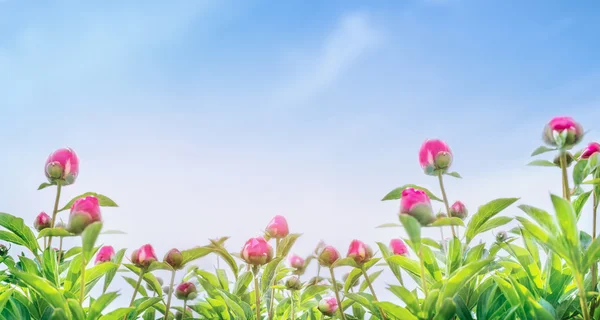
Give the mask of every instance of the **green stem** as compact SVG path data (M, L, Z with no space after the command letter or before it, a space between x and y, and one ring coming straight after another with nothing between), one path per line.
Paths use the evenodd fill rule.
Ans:
M446 213L449 217L450 215L450 208L449 204L444 185L443 180L443 176L442 178L443 173L441 172L438 173L438 178L443 198L444 203L446 208ZM450 228L452 232L453 237L456 237L456 233L454 228L455 227L451 225Z
M334 271L332 267L330 267L330 273L332 281L333 288L337 302L338 306L338 309L340 316L341 319L344 320L346 319L345 316L342 306L342 303L340 298L336 280L335 278Z
M598 196L596 190L596 185L592 192L593 194L593 204L592 202L593 208L593 226L592 241L596 240L597 234L597 211L598 207L596 203L597 203L597 198ZM595 291L597 290L597 281L598 275L597 262L594 262L591 269L592 283L592 290ZM590 313L592 316L595 314L596 302L597 298L593 298L591 304Z
M273 307L274 301L275 289L273 288L272 287L271 292L270 301L268 313L269 320L272 320L273 318ZM280 239L278 238L276 238L275 249L276 257L278 253L279 243L280 245ZM275 280L275 276L273 279L273 283Z
M364 266L361 266L361 270L364 276L372 295L373 295L374 301L378 303L379 301L376 295L370 279L369 278ZM383 310L379 307L379 310L383 319L387 319L387 318ZM340 305L338 301L338 308L341 309L341 303Z
M187 315L187 299L185 299L184 302L183 306L183 310L182 314L183 314L182 318L185 319Z
M63 241L63 237L60 237L59 244L59 249L57 257L57 263L59 267L60 265L61 257L62 253Z
M173 289L176 271L174 269L172 272L168 295L166 307L165 318L163 319L167 320L168 318L171 302Z
M82 259L81 274L80 297L80 303L82 307L83 305L83 304L85 293L85 274L87 262L85 258L85 255L82 254Z
M256 319L259 320L261 319L260 304L260 292L258 280L258 275L259 267L255 266L253 269L254 273L254 289L255 293L256 313Z
M62 186L60 182L58 182L57 187L57 191L54 205L52 218L51 223L51 228L54 228L55 224L56 217L58 212L58 208L61 192ZM52 240L52 236L49 236L48 245L47 243L47 248L51 248Z
M143 279L144 274L144 270L140 270L140 272L138 280L134 289L134 290L130 303L129 307L132 307L135 301L136 296L139 290L139 288Z
M567 167L567 156L566 152L561 152L560 157L560 161L562 172L563 192L563 196L566 200L570 201L570 191L568 178Z
M427 290L427 286L425 276L425 269L424 264L423 253L422 248L419 249L420 267L420 273L422 290L424 294L424 295L426 298L428 294Z
M291 297L291 320L295 320L295 306L294 299L295 301L295 296L294 292L292 292Z
M584 320L591 320L590 316L589 311L587 307L586 293L584 284L583 279L579 271L576 275L577 285L579 290L580 303L582 314Z

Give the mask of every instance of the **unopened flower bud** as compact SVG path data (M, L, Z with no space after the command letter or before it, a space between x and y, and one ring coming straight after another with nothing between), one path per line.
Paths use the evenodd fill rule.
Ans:
M303 269L305 264L305 259L295 254L291 254L289 258L289 263L291 267L298 270L299 269Z
M280 215L276 215L269 223L266 228L265 232L269 238L281 239L285 237L289 234L289 230L286 218Z
M408 254L408 249L406 245L403 240L399 239L392 239L390 242L390 248L392 252L394 255L398 255L407 256Z
M96 264L107 262L111 261L115 255L115 251L113 247L111 246L103 246L98 252L96 256L95 263Z
M329 297L323 299L319 301L318 307L319 311L324 315L329 316L333 316L337 310L338 306L337 301L335 297Z
M588 144L588 146L581 152L580 159L588 159L595 153L600 153L600 143L596 142L591 142L593 143Z
M356 239L351 242L348 250L347 257L354 259L357 264L361 265L370 260L373 256L373 252L371 248L367 245L361 241Z
M402 191L402 196L400 206L400 214L407 214L415 218L420 224L424 226L429 224L433 222L434 220L433 212L430 199L428 195L422 190L411 188L407 188Z
M272 260L273 256L273 249L266 240L262 237L255 237L257 238L252 238L247 241L242 249L241 256L244 261L251 265L255 266L262 265L266 264Z
M459 218L463 221L468 215L468 211L465 205L460 201L456 201L450 208L450 216Z
M543 139L548 145L564 149L568 149L580 142L584 134L583 127L570 117L555 117L545 126L543 134Z
M180 284L179 284L176 289L175 291L175 295L178 299L183 300L190 300L194 299L197 295L197 290L194 284L190 282L184 282Z
M452 163L453 157L452 153L448 145L443 141L436 139L426 140L422 145L419 152L419 163L426 174L431 175L437 175L440 171L445 173Z
M68 225L67 229L71 232L77 234L81 234L86 227L94 222L98 222L102 221L101 211L100 210L99 201L96 197L92 196L88 196L83 198L77 199L74 203L71 208Z
M302 286L302 284L300 280L297 276L292 276L288 278L285 283L286 288L290 290L300 290Z
M154 262L158 260L156 256L155 252L153 248L150 244L145 244L138 249L133 251L131 260L133 264L142 269L146 269Z
M164 262L166 263L175 269L180 269L183 265L182 266L183 260L183 256L181 252L177 249L173 248L166 253L164 257Z
M34 221L34 228L38 231L40 231L47 228L50 228L52 224L52 221L51 217L44 212L41 212L41 213L37 215Z
M3 244L0 244L0 257L4 257L8 255L9 250L10 249Z
M79 172L79 159L73 150L69 148L61 148L50 154L45 164L45 173L47 178L51 182L61 181L62 185L69 185L75 182Z
M321 251L318 257L319 262L321 266L329 267L334 263L340 258L340 255L338 251L332 246L325 246Z
M508 238L508 235L506 231L501 231L496 234L496 241L499 243L505 242Z

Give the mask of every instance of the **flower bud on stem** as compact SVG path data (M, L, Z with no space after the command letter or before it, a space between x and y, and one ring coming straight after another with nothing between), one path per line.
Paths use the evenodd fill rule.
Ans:
M332 281L333 288L337 302L337 303L339 307L338 308L340 316L340 319L345 320L346 320L344 312L342 306L338 290L337 284L334 273L333 267L330 266L329 268Z

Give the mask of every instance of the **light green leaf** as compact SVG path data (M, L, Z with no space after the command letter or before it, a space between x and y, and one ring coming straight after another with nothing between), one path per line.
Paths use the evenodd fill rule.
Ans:
M431 200L442 202L442 200L427 189L413 184L408 184L401 187L399 187L389 192L382 200L382 201L391 200L396 200L401 199L402 195L402 191L408 188L418 189L423 191L428 195Z
M70 201L62 208L57 212L61 212L70 209L76 200L87 197L88 196L93 196L97 198L99 202L99 206L104 207L118 207L118 205L112 200L106 196L93 192L87 192L85 193L80 195L74 198Z
M102 228L102 222L94 222L85 228L82 234L82 251L86 262L90 260L94 251L94 246Z
M68 311L67 303L62 294L47 280L35 275L25 272L19 271L14 269L10 272L19 279L32 289L44 297L47 302L55 308L60 308Z
M442 303L441 307L437 313L433 320L449 320L453 318L456 313L456 307L453 301L454 300L450 298L446 298Z
M592 189L590 191L580 194L572 203L577 219L578 220L582 210L586 203L592 193Z
M457 178L462 179L462 176L457 172L449 172L444 174Z
M562 233L566 240L570 245L572 249L579 248L579 233L577 227L577 218L571 203L564 199L555 195L551 195L552 202L556 211L558 223L561 229Z
M482 233L501 226L505 225L513 220L513 217L500 216L499 217L495 217L490 219L483 224L479 229L479 233Z
M478 275L481 270L492 262L494 259L493 257L470 263L458 269L454 275L449 278L443 288L439 303L441 303L444 299L449 298L453 298L456 293L468 282L476 276Z
M45 183L41 183L37 189L37 190L41 190L46 188L50 186L56 185L57 184L53 183L43 182Z
M233 294L239 297L243 295L253 279L253 275L252 272L248 271L241 274L238 278L236 282L234 287Z
M331 267L334 268L345 266L350 266L355 268L359 268L359 266L355 261L353 258L341 258L343 259L339 259L333 263Z
M289 252L295 243L297 239L302 235L300 234L290 234L284 238L280 241L278 248L277 246L277 251L276 256L280 257L284 257L288 255Z
M100 318L100 320L121 320L130 313L134 311L136 309L132 307L127 307L129 308L120 308L116 309L105 315Z
M553 167L558 167L556 164L550 161L546 160L534 160L527 164L529 166L536 166Z
M118 292L109 292L102 295L92 302L90 307L88 310L88 315L86 320L96 320L100 316L102 311L113 301L119 296Z
M420 249L421 241L421 226L419 222L413 217L409 215L403 214L399 215L400 220L404 227L408 235L416 250Z
M600 184L600 178L596 178L588 180L582 182L582 184L591 184L595 185Z
M473 215L467 226L465 233L466 241L467 244L478 234L480 233L481 227L486 222L500 212L518 200L520 198L499 198L491 201L479 207L477 212Z
M581 185L583 181L590 172L586 170L587 164L587 160L579 160L575 165L573 171L573 179L575 186Z
M261 291L263 295L273 284L274 278L276 274L277 270L277 269L283 258L281 257L277 257L279 258L275 258L264 267L264 269L261 280Z
M47 228L42 230L41 230L38 235L37 239L41 239L41 238L49 236L56 237L72 237L77 235L72 233L63 228Z
M33 233L30 228L25 225L23 219L14 216L9 214L0 212L0 225L13 233L23 241L21 243L25 245L32 253L37 254L38 249L39 249L37 241Z
M460 218L454 217L443 217L437 219L432 223L427 226L428 227L433 227L452 226L461 226L465 227L463 222Z
M83 310L78 300L72 299L67 299L67 301L69 308L74 320L83 320L85 319L85 315Z
M534 207L526 205L521 205L517 206L522 210L529 216L535 220L539 225L543 227L552 234L558 234L558 229L554 223L553 217L547 212L541 209Z
M398 227L402 227L402 225L397 223L384 223L386 224L382 224L376 227L377 228L387 228Z
M387 316L391 316L397 319L408 320L417 320L419 319L415 316L405 308L397 305L390 302L375 302L375 305L382 309Z
M211 253L212 249L211 248L202 246L203 247L197 247L190 249L181 251L183 258L183 262L182 264L184 265L194 260L198 259L207 255Z

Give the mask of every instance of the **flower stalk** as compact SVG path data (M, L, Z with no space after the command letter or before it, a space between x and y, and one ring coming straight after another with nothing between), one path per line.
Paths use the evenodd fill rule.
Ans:
M177 271L173 270L171 276L167 301L165 314L165 318L163 319L167 320L168 318L171 302L172 297L173 293L173 289L175 278L176 272Z
M450 208L449 204L444 185L443 180L443 174L441 171L438 173L438 177L440 188L442 193L443 199L446 209L447 214L450 214ZM455 237L457 236L455 231L454 226L451 225L450 227L453 237Z
M335 278L333 267L330 267L330 274L332 281L333 288L337 302L338 306L338 310L340 315L340 319L345 320L346 320L345 315L342 308L340 307L342 306L336 279ZM374 293L373 296L375 297Z

